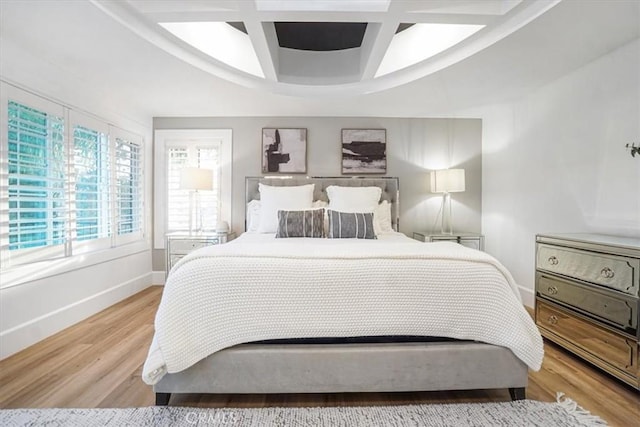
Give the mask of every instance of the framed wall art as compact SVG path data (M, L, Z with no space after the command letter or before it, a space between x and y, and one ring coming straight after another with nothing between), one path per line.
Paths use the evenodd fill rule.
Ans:
M386 129L342 129L342 174L386 174Z
M262 173L306 173L306 161L307 129L303 128L262 128Z

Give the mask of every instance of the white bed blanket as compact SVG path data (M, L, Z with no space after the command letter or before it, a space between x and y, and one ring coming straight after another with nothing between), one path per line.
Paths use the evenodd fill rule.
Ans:
M350 239L280 239L245 234L231 243L200 249L181 260L169 274L155 321L155 334L143 371L143 381L153 385L167 373L179 372L215 352L238 344L261 340L291 338L408 335L437 336L480 341L506 347L532 369L539 370L543 355L542 339L534 323L522 305L516 285L507 270L490 255L449 242L424 244L407 238L391 238L369 241Z

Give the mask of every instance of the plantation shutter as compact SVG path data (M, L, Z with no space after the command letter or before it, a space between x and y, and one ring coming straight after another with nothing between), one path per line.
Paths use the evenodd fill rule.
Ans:
M13 101L9 101L7 113L8 119L7 181L8 189L8 251L16 251L24 249L65 245L67 238L68 211L66 190L66 154L64 138L64 121L62 115L53 114Z
M168 179L167 184L167 199L169 202L167 207L168 215L168 230L187 230L189 222L189 191L180 189L180 170L184 167L188 166L188 149L181 147L173 147L167 149L167 175Z
M198 148L197 152L198 160L198 167L206 169L212 169L214 173L213 187L212 191L205 191L200 193L200 203L202 214L202 224L204 230L216 230L219 212L220 180L219 157L219 150L216 146L215 148Z
M116 205L116 213L117 235L137 234L142 232L142 214L143 210L142 203L141 150L140 144L122 137L116 136L115 141L116 195L115 193Z
M75 191L75 236L78 241L86 241L109 237L111 228L110 197L110 163L108 137L106 133L83 126L75 125L73 133L73 168L75 172L74 181L72 186Z

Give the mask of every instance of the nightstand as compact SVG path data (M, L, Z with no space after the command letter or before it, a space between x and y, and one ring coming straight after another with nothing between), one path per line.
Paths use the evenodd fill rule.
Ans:
M168 274L172 267L182 258L189 253L195 250L206 246L226 243L235 237L235 233L231 232L206 232L198 233L176 232L166 234L166 263L167 267L166 272Z
M448 241L456 242L464 246L480 250L484 250L484 236L477 233L464 233L442 234L432 233L423 231L413 233L413 238L420 241L425 242Z

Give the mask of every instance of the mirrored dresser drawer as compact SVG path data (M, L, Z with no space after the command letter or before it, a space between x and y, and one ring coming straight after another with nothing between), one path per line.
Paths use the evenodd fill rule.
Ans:
M636 299L624 294L611 292L577 282L551 276L539 272L535 274L540 296L552 301L569 306L578 311L596 318L635 335L638 327L638 317Z
M638 367L637 363L638 349L637 341L614 330L600 326L572 312L542 301L536 306L536 315L538 325L542 330L544 336L558 343L610 373L637 387L638 382Z
M544 244L538 244L536 266L538 270L542 270L593 283L621 291L638 297L639 282L637 277L640 270L640 259L624 256L618 256Z

